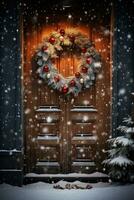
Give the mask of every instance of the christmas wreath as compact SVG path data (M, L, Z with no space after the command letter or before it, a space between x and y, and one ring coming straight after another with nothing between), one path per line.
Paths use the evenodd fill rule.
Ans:
M97 70L101 67L100 56L92 44L89 40L88 37L78 32L73 32L66 31L66 33L64 29L60 29L62 30L56 31L51 33L49 37L45 38L43 42L37 50L35 58L36 58L36 62L38 66L38 70L37 71L40 77L45 80L46 83L53 89L55 89L66 95L72 95L77 96L79 92L81 92L82 88L89 88L95 82L95 78L96 74L99 70ZM81 62L79 66L79 71L75 73L73 77L69 77L65 78L61 73L60 75L56 67L53 63L52 60L56 58L67 48L71 50L75 47L79 49L80 50Z

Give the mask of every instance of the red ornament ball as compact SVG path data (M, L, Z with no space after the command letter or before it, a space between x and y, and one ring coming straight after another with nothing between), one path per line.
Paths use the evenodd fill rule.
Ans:
M82 53L86 53L87 49L88 48L84 47L80 50L82 50Z
M75 75L76 78L80 78L80 72L76 72Z
M82 71L83 73L87 73L88 69L87 67L83 66L82 67Z
M74 35L70 35L69 38L72 43L74 43L75 39L75 36Z
M49 48L47 46L43 46L42 49L43 52L47 50Z
M55 76L54 79L57 83L58 82L60 81L60 77L59 76Z
M65 34L65 30L63 29L62 30L61 28L60 33L63 37Z
M48 65L45 65L43 68L43 72L49 72L49 68Z
M55 38L54 37L50 37L49 40L50 43L53 44L55 43Z
M70 86L73 87L75 86L76 82L73 80L70 81Z
M63 86L62 89L62 93L66 94L68 91L68 87L67 86Z
M92 57L88 57L86 60L87 64L91 64L92 59L90 58Z

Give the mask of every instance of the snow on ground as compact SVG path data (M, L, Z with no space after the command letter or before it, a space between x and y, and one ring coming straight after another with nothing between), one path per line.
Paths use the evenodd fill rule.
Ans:
M134 184L126 185L112 185L109 183L99 183L91 184L94 188L86 190L76 189L72 189L70 190L66 189L62 190L58 189L54 189L53 186L55 184L50 184L41 182L37 182L37 183L30 184L22 187L13 186L6 184L1 184L0 187L0 200L133 200L134 198ZM61 181L56 184L64 185L69 182ZM78 181L76 181L72 183L75 184L84 184L86 183L81 183Z
M49 177L98 177L96 178L108 177L108 175L100 172L93 172L95 173L87 174L81 173L83 174L79 173L75 173L63 174L49 174ZM39 174L33 173L29 173L24 177L48 177L48 174Z

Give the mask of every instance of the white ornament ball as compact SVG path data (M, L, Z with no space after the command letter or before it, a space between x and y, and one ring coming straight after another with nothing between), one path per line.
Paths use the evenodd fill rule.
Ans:
M49 77L51 76L49 72L47 75L47 78L51 78Z
M84 81L82 77L80 80L80 83L84 83Z

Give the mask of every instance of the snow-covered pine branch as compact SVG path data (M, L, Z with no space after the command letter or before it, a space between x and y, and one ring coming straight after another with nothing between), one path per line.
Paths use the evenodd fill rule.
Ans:
M120 126L116 129L119 130L122 132L127 133L134 133L134 127L122 126Z
M134 141L133 140L123 136L122 136L115 138L113 142L114 145L119 144L123 145L124 146L130 146L134 144Z
M108 139L108 141L110 148L108 151L106 151L108 155L107 159L103 161L103 164L109 166L109 174L114 180L118 180L122 181L125 180L130 180L130 174L134 173L134 131L134 122L133 122L131 117L129 116L128 118L124 118L123 123L123 125L121 125L116 129L123 135L117 137Z
M123 123L126 123L128 125L133 125L134 127L134 121L133 121L131 116L126 117L128 118L124 118Z
M134 162L126 157L122 156L119 156L112 159L108 159L107 161L107 164L111 165L115 166L113 165L121 166L125 166L126 167L130 165L134 165Z

